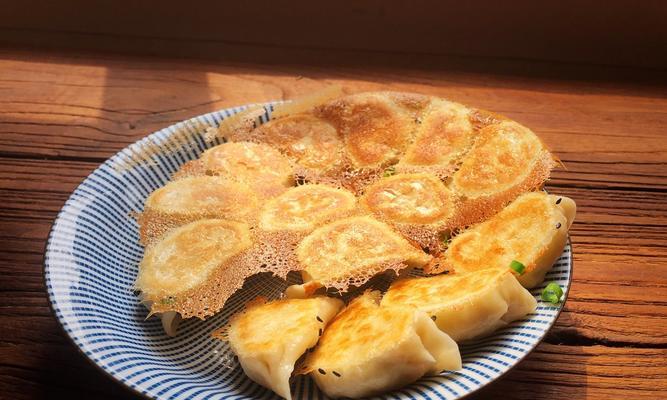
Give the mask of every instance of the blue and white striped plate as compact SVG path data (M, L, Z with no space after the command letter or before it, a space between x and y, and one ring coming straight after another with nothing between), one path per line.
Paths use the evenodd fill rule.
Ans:
M207 143L204 134L207 127L218 125L221 120L243 109L239 107L206 114L161 130L126 148L101 165L71 195L55 221L47 245L45 260L45 276L48 292L55 314L69 336L85 355L111 376L137 392L152 398L171 399L277 398L272 392L254 383L245 376L227 344L210 338L210 332L225 323L234 312L258 293L277 296L287 285L279 280L260 276L249 280L243 290L235 294L220 313L204 322L195 319L184 321L176 338L165 337L159 320L155 318L145 321L146 311L131 290L144 249L138 244L138 230L131 212L141 210L145 199L153 191L167 182L171 174L187 161L197 158L205 149L220 142ZM542 339L558 317L562 306L555 307L538 300L542 286L531 291L538 299L536 312L473 344L460 346L464 362L462 370L424 378L413 384L383 396L396 399L458 399L477 390L501 376L527 355ZM572 264L570 243L547 276L547 281L558 281L568 293ZM325 398L308 377L298 377L291 388L295 398ZM273 105L267 104L260 124L268 120Z

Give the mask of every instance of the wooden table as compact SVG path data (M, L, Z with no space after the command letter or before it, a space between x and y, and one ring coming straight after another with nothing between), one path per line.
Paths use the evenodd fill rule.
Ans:
M580 209L571 232L574 251L574 282L564 311L545 341L511 373L473 398L560 399L667 399L667 88L661 71L480 59L433 59L405 57L383 61L383 55L369 54L362 65L336 61L330 53L326 63L291 65L290 61L268 64L135 57L97 54L2 50L0 54L0 314L3 324L0 333L0 397L13 398L57 397L114 399L129 398L133 395L95 369L64 336L48 305L43 280L43 256L45 240L55 216L73 189L101 162L130 143L162 127L208 111L251 102L293 98L335 82L350 91L389 89L429 93L502 113L536 130L568 168L555 171L547 188L574 198ZM283 60L294 60L286 49Z

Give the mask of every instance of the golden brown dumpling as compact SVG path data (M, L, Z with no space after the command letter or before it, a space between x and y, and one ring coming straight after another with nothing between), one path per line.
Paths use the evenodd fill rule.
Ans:
M159 241L147 247L140 265L135 287L140 290L143 301L148 304L152 313L164 313L167 318L173 320L177 313L185 317L209 315L221 308L224 302L243 281L244 275L236 273L230 265L231 260L252 245L251 233L247 224L217 219L206 219L193 222L172 230ZM210 282L221 276L227 281L239 279L230 292ZM214 290L218 304L202 303L194 300L210 290ZM176 328L169 328L172 322L164 322L167 333L174 334Z
M230 142L213 147L202 154L200 161L204 170L210 174L223 176L241 182L245 183L258 193L268 198L281 193L287 188L294 185L293 170L288 158L269 145L249 142Z
M247 224L217 219L207 219L185 225L172 231L161 240L152 246L147 247L143 259L140 264L136 287L142 291L142 295L156 299L177 295L202 283L210 272L221 265L228 259L250 246L251 242L250 234Z
M574 219L576 208L575 202L565 196L551 195L542 192L531 192L521 196L492 218L469 229L454 237L445 253L443 266L459 272L470 272L489 267L507 269L514 259L525 265L526 271L517 278L524 287L531 288L542 282L546 273L561 254L567 240L567 232Z
M305 360L301 373L309 373L319 387L331 398L343 397L358 398L379 394L403 386L416 380L425 374L461 368L461 359L458 347L453 340L439 329L427 314L412 307L398 306L378 306L379 292L367 292L362 296L353 300L327 327L316 348Z
M262 208L260 215L260 228L266 231L285 231L304 232L311 231L317 226L338 216L344 216L356 208L356 199L353 193L346 190L318 184L309 184L291 188L279 196L268 201Z
M536 306L536 300L515 278L510 269L489 268L469 273L440 275L431 277L404 279L394 282L381 301L382 306L402 305L415 307L431 316L441 330L457 342L484 336L505 325L534 311Z
M416 124L414 118L408 110L396 104L390 97L382 93L361 93L337 99L318 107L316 115L331 123L343 137L347 154L354 167L376 167L381 166L391 161L397 161L411 141Z
M399 174L384 178L369 186L360 200L361 204L383 219L393 223L402 224L445 226L456 210L456 198L446 186L435 176L424 173L414 173L412 174Z
M367 216L342 219L323 226L315 230L301 241L296 250L298 260L303 269L302 273L306 285L288 289L288 296L295 297L307 295L317 288L323 286L346 290L349 285L359 286L376 274L389 269L398 270L408 267L421 267L431 261L432 257L422 251L393 230L390 226Z
M247 307L245 311L233 317L228 328L214 333L214 337L221 337L228 340L244 371L252 380L272 390L285 399L291 399L289 380L296 362L306 351L317 343L323 330L343 306L342 300L326 297L315 297L307 299L284 299L266 303L260 299Z
M185 178L170 182L153 192L146 200L144 210L138 217L141 238L143 244L148 244L162 235L168 230L192 221L205 218L218 218L246 222L258 211L259 201L254 191L245 184L221 177L207 176Z
M466 225L486 219L501 209L503 205L512 200L522 193L540 187L548 177L554 163L552 156L537 136L527 128L513 121L503 121L483 128L479 133L473 146L463 159L461 166L452 176L450 188L464 198L464 218L460 225Z
M475 135L475 130L469 118L470 109L462 105L440 99L433 99L424 113L416 133L415 141L408 148L405 154L396 167L397 171L428 171L442 178L450 175L456 168L462 157L472 146Z
M310 114L304 114L289 115L262 125L252 133L252 137L259 141L269 144L282 151L289 156L296 160L297 164L304 168L320 171L325 171L339 166L342 160L343 143L335 127L325 121Z

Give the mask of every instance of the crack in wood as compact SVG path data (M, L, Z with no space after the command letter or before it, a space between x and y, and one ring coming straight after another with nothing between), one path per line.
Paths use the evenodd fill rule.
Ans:
M653 349L667 349L667 343L649 343L622 341L600 338L594 338L585 336L581 334L574 329L559 329L550 331L543 340L543 342L553 345L558 345L581 346L587 347L594 346L603 346L613 348L630 348Z

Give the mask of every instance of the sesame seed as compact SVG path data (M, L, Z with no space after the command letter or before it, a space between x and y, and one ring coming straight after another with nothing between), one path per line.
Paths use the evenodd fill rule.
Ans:
M326 372L321 368L319 368L318 371L320 374L325 375L326 375Z
M331 372L337 377L340 377L341 376L338 372L334 371Z
M321 328L320 327L318 335L321 336L323 332Z
M431 319L434 321L436 321L437 317L438 316L433 315L432 317L431 315Z
M319 322L323 322L323 320L318 316L316 317Z
M562 198L558 198L556 202L556 204L560 204L562 200Z
M556 230L557 229L561 228L562 225L559 221L556 226Z

